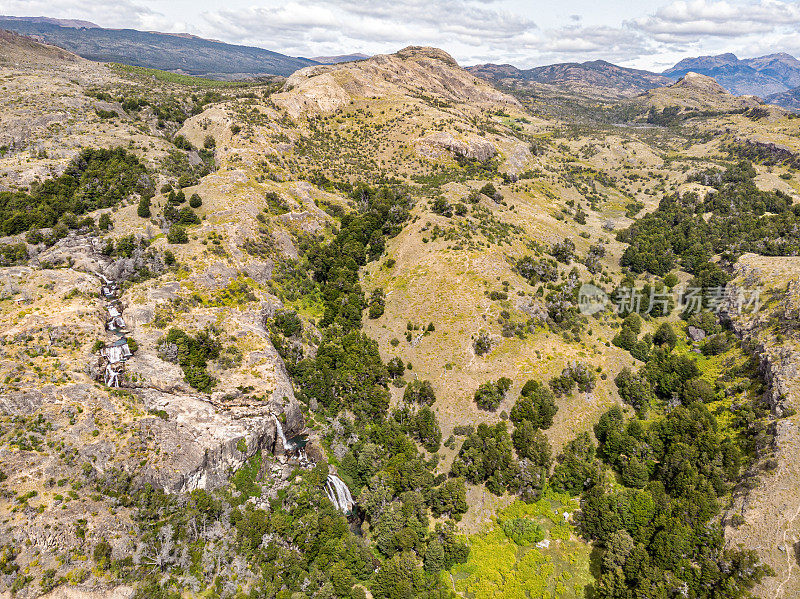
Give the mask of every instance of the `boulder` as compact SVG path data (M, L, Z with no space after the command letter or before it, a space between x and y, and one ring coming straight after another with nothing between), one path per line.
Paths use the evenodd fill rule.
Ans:
M706 336L706 332L704 330L694 326L690 325L687 329L687 334L690 339L694 342L699 342L703 340Z
M305 429L305 421L299 403L296 401L290 401L286 407L284 412L285 416L284 431L287 438L291 439L303 433Z

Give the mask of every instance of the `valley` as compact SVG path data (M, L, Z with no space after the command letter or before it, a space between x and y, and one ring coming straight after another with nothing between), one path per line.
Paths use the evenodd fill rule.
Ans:
M690 72L674 83L639 73L636 80L524 85L477 67L464 69L443 49L415 46L353 62L311 65L281 78L228 82L90 60L4 31L0 41L0 525L0 596L30 598L365 597L795 597L800 590L798 569L797 379L800 118L754 96L731 95L709 76ZM586 310L589 291L606 301L604 310Z

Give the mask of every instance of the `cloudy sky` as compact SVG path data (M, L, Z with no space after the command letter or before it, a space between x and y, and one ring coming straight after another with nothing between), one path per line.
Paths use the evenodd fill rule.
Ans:
M558 2L533 0L251 0L64 0L0 0L0 14L20 16L45 16L88 20L105 27L121 27L174 32L186 32L229 42L257 46L296 56L309 56L363 52L369 54L391 52L410 44L439 46L449 52L463 65L492 62L528 67L556 62L604 59L626 66L662 70L688 55L734 52L742 58L783 51L800 56L800 0L562 0Z

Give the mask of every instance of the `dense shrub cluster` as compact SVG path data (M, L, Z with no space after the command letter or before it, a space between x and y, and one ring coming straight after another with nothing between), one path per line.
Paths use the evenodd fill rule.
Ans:
M513 446L505 422L500 422L492 427L483 423L478 426L476 431L467 437L451 467L451 476L462 476L472 484L478 484L485 483L487 490L495 494L500 495L508 489L513 488L518 467L513 455Z
M538 429L548 429L552 425L554 417L558 410L553 393L549 388L534 380L529 380L522 388L520 396L510 412L510 420L518 425L525 421L529 422Z
M395 236L407 219L411 201L406 195L386 187L375 189L359 183L351 194L357 205L357 211L342 215L339 232L329 244L316 246L308 253L308 260L314 272L314 279L322 284L324 306L325 310L321 325L326 326L335 323L348 330L360 327L362 310L367 306L358 279L358 269L369 261L377 259L384 251L386 239Z
M504 398L506 393L510 388L511 384L511 380L506 377L502 377L495 382L488 382L481 384L475 392L474 399L477 405L483 410L492 411L496 410Z
M697 402L675 409L651 424L637 419L626 420L618 406L607 412L594 428L599 443L597 457L618 473L625 488L612 490L590 479L589 487L582 500L581 530L583 534L606 547L598 584L600 597L626 597L645 592L655 596L668 596L682 589L692 597L745 597L749 589L769 573L769 568L761 565L752 551L724 549L722 532L714 520L720 510L720 500L737 480L741 464L741 452L736 442L720 433L716 420L703 404ZM587 465L593 457L585 453Z
M177 361L184 373L185 380L193 387L201 391L210 391L218 381L207 372L207 361L219 358L221 346L210 331L200 331L194 337L177 328L171 328L162 343L177 345Z
M696 193L674 194L663 198L654 212L646 214L627 229L618 234L619 240L630 244L621 258L621 264L638 273L647 271L660 276L665 275L678 264L694 275L698 287L711 287L724 285L726 277L717 264L709 261L714 254L721 254L729 260L733 260L744 252L754 252L766 255L796 255L800 249L800 242L794 233L800 222L800 206L793 205L790 197L780 191L760 191L754 181L755 171L748 162L741 162L724 171L712 170L695 174L689 179L714 187L716 191L701 199Z
M101 208L112 207L136 192L145 195L153 195L152 184L146 174L145 168L136 156L121 148L111 149L84 149L60 177L46 180L27 192L0 192L0 232L8 236L36 228L54 227L65 214L80 215Z

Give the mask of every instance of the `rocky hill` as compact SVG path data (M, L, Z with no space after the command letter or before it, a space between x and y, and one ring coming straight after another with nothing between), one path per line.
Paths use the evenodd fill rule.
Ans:
M712 78L699 73L689 72L677 82L669 86L648 91L640 96L631 100L632 103L643 104L658 109L676 107L684 111L734 111L757 107L763 103L760 99L754 96L736 96L730 93Z
M777 105L794 112L800 112L800 86L791 90L770 95L765 98L766 102Z

